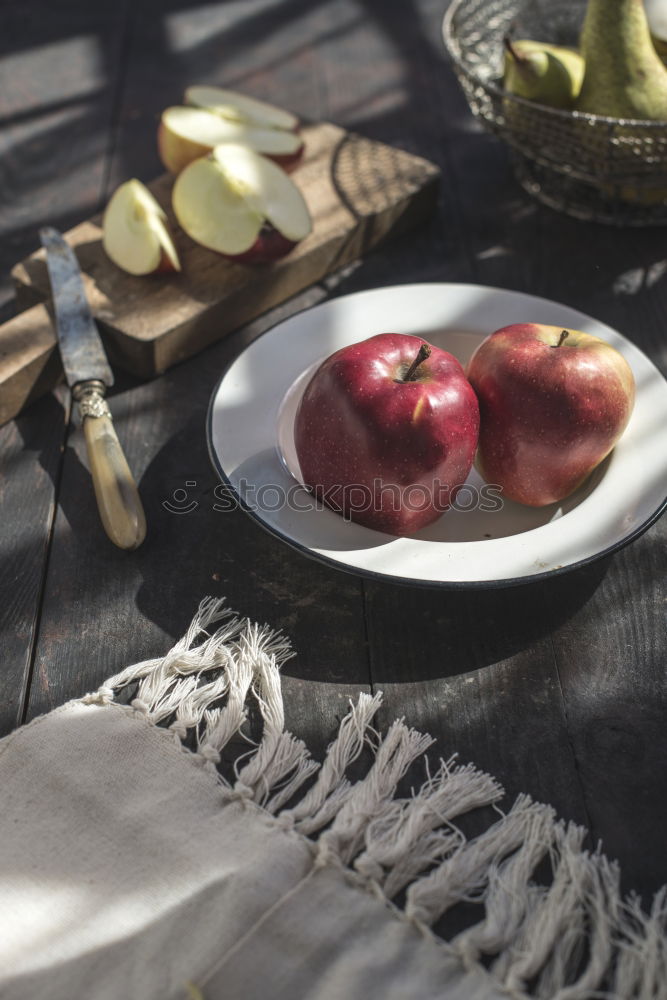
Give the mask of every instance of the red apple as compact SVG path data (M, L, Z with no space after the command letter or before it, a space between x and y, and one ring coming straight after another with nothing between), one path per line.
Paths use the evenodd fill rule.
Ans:
M631 369L621 354L606 341L580 331L532 323L507 325L484 339L467 365L467 375L480 401L479 469L486 481L501 486L506 497L531 506L542 506L567 498L610 452L628 424L634 401L634 380Z
M437 519L450 504L470 471L477 443L479 420L478 403L459 363L450 353L425 343L420 337L386 332L337 351L318 368L306 388L295 417L295 446L304 482L313 489L316 496L344 516L365 526L397 535L408 535Z
M291 178L272 161L241 145L223 144L214 149L210 156L196 160L184 169L176 180L172 194L172 205L179 224L192 239L204 246L239 262L252 263L268 262L285 255L311 232L311 218L303 197Z

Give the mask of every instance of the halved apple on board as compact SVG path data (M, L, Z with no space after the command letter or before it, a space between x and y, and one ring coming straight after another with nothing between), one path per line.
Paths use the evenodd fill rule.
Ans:
M114 193L108 204L103 217L103 246L110 259L120 268L131 274L140 276L159 272L180 271L181 267L177 251L167 225L166 214L148 189L138 179L131 179L121 185Z
M284 168L292 166L302 155L304 144L299 132L299 119L290 112L267 103L223 88L192 86L185 91L186 106L171 106L163 112L158 133L158 149L161 160L168 170L176 175L194 160L208 154L217 145L228 142L244 144L276 161Z
M185 104L211 111L227 119L252 125L294 132L298 131L299 119L290 111L240 93L228 89L202 85L192 85L186 89L184 96Z
M196 160L186 167L177 177L172 194L172 206L179 224L191 239L203 246L241 263L266 263L282 257L311 232L312 224L308 208L302 194L288 175L275 163L244 145L225 143L215 147L210 155Z

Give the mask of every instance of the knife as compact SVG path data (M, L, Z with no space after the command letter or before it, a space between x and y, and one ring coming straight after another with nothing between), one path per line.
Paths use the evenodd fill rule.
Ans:
M136 485L115 431L105 394L114 381L99 334L90 310L76 256L59 232L50 226L40 229L41 242L46 251L47 267L51 284L58 342L65 375L81 417L98 508L105 531L114 544L125 550L136 549L144 539L146 531L145 515Z

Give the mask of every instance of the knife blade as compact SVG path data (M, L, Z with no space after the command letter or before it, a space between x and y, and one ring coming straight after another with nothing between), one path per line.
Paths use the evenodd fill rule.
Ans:
M47 267L51 284L56 330L65 376L79 411L86 441L91 474L101 520L108 537L121 549L135 549L142 543L146 532L145 516L137 488L117 436L105 395L114 380L97 328L88 304L84 286L76 256L61 234L50 226L40 229L40 238L46 253Z
M46 251L47 267L51 284L61 358L68 384L72 389L77 383L95 380L103 382L107 388L113 385L114 379L104 351L100 336L89 308L83 282L75 254L58 231L49 226L40 230L41 242Z

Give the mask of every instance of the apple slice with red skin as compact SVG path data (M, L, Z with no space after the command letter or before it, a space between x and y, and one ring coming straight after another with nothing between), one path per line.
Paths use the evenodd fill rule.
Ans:
M131 274L140 275L169 271L181 271L177 251L167 225L165 213L148 189L138 179L131 179L120 186L114 193L108 204L103 217L103 246L107 254L116 265Z
M506 325L492 334L481 343L467 365L467 375L479 399L481 423L477 464L486 481L501 487L505 497L538 508L561 500L573 493L612 450L628 423L634 403L634 378L628 363L612 345L585 332L532 323Z
M312 225L307 205L301 193L289 176L270 160L241 145L223 144L214 148L210 156L196 160L183 170L176 180L172 194L173 209L181 227L196 242L238 262L255 263L269 262L283 256L310 233Z
M385 332L337 351L318 368L306 388L295 415L295 445L304 483L313 489L315 495L344 516L367 527L397 535L409 535L438 518L448 508L470 472L478 439L479 417L478 402L459 362L450 354L412 335Z
M293 130L274 127L269 122L261 124L242 118L229 118L211 108L184 106L172 106L163 111L158 132L158 152L163 163L170 172L177 174L194 160L210 153L215 146L226 142L243 144L262 154L270 157L285 168L294 164L300 159L304 146L301 136Z
M185 104L206 109L230 120L261 127L296 132L299 127L299 119L291 112L255 98L224 88L202 85L193 85L186 89L184 97Z

